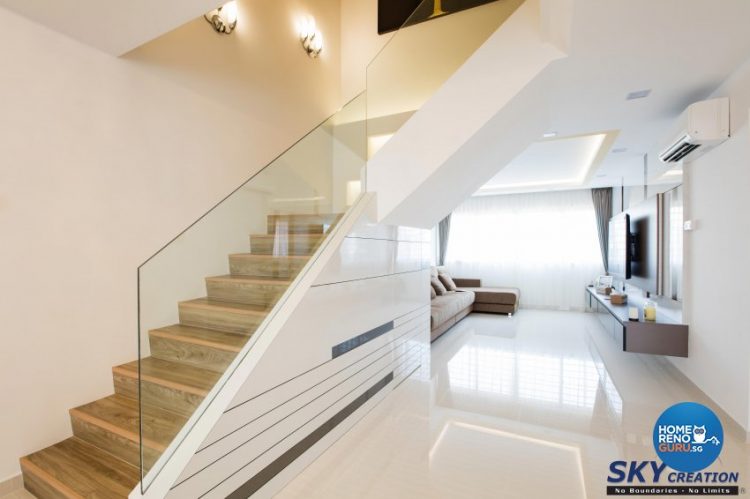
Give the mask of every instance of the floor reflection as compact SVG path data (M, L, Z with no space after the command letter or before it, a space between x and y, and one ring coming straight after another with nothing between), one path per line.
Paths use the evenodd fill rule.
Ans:
M430 367L404 383L286 488L278 497L333 498L494 498L603 497L611 460L652 460L655 456L651 436L657 416L670 405L687 399L713 406L706 396L678 374L672 364L660 357L625 353L602 330L595 316L581 313L522 310L514 318L473 313L432 345ZM740 471L742 476L750 476L745 433L725 423L725 444L721 457L710 469Z
M503 349L502 345L484 345L471 343L464 346L448 363L449 384L455 389L463 389L507 396L516 396L523 399L590 409L594 407L598 385L600 381L599 373L593 361L573 358L558 358L550 356L529 354L518 354L511 349ZM486 339L474 338L485 344Z

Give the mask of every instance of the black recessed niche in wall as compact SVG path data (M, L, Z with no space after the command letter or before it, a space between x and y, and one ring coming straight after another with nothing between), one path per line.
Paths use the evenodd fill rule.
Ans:
M492 2L496 0L383 0L378 0L378 33L382 34L397 30L401 27L418 23Z

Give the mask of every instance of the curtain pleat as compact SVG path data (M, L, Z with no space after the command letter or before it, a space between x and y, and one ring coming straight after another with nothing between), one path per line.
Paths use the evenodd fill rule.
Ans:
M596 216L597 228L602 261L606 273L608 273L608 249L609 227L609 221L612 216L612 197L613 193L611 187L607 188L591 188L591 195Z
M438 223L439 250L438 265L443 266L445 263L446 255L450 236L451 218L451 213Z

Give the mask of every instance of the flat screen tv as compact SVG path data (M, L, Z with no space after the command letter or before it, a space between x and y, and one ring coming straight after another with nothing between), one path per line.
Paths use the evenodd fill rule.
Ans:
M659 220L659 197L652 197L627 209L630 219L631 243L631 261L630 284L643 290L658 293L658 274L660 245Z
M609 224L608 249L608 268L609 274L616 278L623 279L631 279L631 248L630 217L628 213L620 213L610 219Z

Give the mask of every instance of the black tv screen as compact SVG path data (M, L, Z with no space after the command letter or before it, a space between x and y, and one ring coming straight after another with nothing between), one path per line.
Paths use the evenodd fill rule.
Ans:
M626 213L620 213L610 219L609 224L608 249L608 268L609 274L616 278L627 279L631 279L631 262L630 239L630 216Z
M653 294L658 292L659 240L659 202L657 197L653 197L629 208L631 235L631 267L630 284Z

